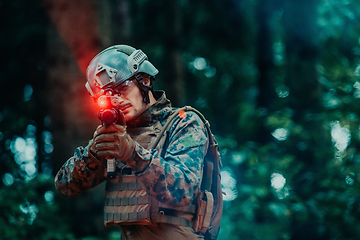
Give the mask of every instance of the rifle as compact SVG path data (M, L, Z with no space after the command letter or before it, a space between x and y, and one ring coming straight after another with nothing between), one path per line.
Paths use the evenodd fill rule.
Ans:
M122 111L117 107L120 103L120 99L121 98L116 95L114 95L112 90L113 89L110 88L106 89L102 89L101 91L101 95L98 99L97 102L100 108L100 110L98 113L98 117L101 121L103 125L110 125L116 123L124 126L126 125L125 118L125 117ZM106 177L112 179L116 177L116 172L115 159L113 158L111 159L107 159L107 173Z

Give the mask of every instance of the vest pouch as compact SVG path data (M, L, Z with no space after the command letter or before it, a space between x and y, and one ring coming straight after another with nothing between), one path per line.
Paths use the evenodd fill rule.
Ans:
M210 226L212 213L213 212L214 200L213 196L211 192L205 191L206 192L201 192L197 197L197 208L193 224L194 231L198 233L205 233L209 227Z
M151 200L146 191L144 186L134 174L124 175L120 174L114 179L107 179L104 212L104 220L105 226L116 224L127 225L153 225L150 219L150 210Z

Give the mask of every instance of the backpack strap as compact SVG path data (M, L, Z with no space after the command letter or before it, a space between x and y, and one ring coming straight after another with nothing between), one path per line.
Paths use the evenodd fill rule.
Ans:
M150 149L154 149L160 146L159 152L161 152L164 145L166 139L166 135L171 126L171 124L175 118L182 111L191 111L196 113L201 119L205 125L208 133L209 143L209 147L207 153L213 155L215 161L208 161L212 158L205 158L204 166L203 175L201 186L202 191L208 190L207 191L211 192L212 188L212 182L214 169L214 165L222 165L221 162L220 155L218 152L218 145L213 134L212 134L209 121L196 109L190 106L184 106L184 107L176 109L170 116L165 124L162 129L157 138L151 146L149 146Z
M196 113L204 123L208 133L209 145L206 155L204 158L203 173L201 185L201 192L200 196L206 195L206 200L210 202L211 209L206 209L203 216L202 216L205 228L204 228L199 232L205 233L206 239L208 239L207 235L211 235L210 239L216 239L219 229L222 212L222 193L220 181L220 168L222 165L217 143L214 136L211 131L209 122L196 108L187 106L177 109L171 114L153 144L148 147L152 149L158 148L160 156L166 140L168 132L174 120L179 114L182 111L191 111ZM210 225L213 222L217 222L214 226ZM200 200L202 200L201 196Z
M165 132L165 131L169 130L169 129L171 125L169 124L172 123L174 118L178 115L181 110L182 109L178 109L173 113L172 113L163 127L159 134L157 138L152 145L149 146L149 149L155 149L159 143L161 139L162 139Z

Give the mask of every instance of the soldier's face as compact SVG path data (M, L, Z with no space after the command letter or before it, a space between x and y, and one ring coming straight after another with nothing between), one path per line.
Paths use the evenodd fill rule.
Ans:
M126 122L133 120L140 116L149 106L151 104L147 104L143 102L143 98L140 89L136 80L128 80L121 84L117 87L113 89L114 93L118 95L121 99L120 106L120 110L124 113Z

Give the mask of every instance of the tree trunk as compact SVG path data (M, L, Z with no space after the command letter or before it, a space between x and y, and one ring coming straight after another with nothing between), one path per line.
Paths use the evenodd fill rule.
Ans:
M318 31L317 26L317 12L318 1L314 0L296 0L294 1L285 1L284 24L285 22L286 44L287 82L290 89L290 107L294 109L299 115L303 115L304 111L316 111L319 109L321 96L320 85L318 81L318 74L316 69L319 59Z
M258 28L257 45L257 64L259 72L258 83L259 93L257 99L257 107L262 109L266 113L272 112L274 109L274 104L276 96L275 92L274 79L274 53L273 49L274 41L274 30L273 25L274 7L274 1L270 0L260 0L257 11ZM271 140L271 130L265 127L265 119L267 118L267 114L263 116L262 123L258 128L256 137L258 142L265 143Z
M53 25L49 26L48 35L48 95L50 110L50 116L52 120L54 150L53 155L54 170L56 172L59 168L73 153L77 145L87 145L87 140L92 138L92 134L99 123L94 106L94 101L92 100L85 87L86 79L85 74L86 68L90 61L100 50L102 46L102 38L107 44L109 41L106 37L107 32L105 26L100 39L99 29L99 6L95 0L82 0L74 1L70 0L50 1L43 0L42 3ZM105 20L100 23L106 23Z
M182 24L181 21L181 13L179 4L177 0L169 2L170 5L168 13L166 15L168 21L167 26L167 35L165 41L165 52L166 52L164 65L167 70L165 76L167 87L167 93L172 102L173 105L179 107L185 105L185 93L184 72L182 60L181 41Z
M314 0L294 0L293 2L285 1L284 22L286 37L286 56L287 72L286 79L290 90L289 101L289 106L293 111L293 117L294 127L301 128L300 132L293 132L288 139L289 143L286 151L295 156L299 162L304 164L300 171L293 180L292 189L305 206L307 202L313 200L313 195L321 189L320 182L324 173L324 167L327 161L332 158L332 146L329 132L324 126L324 120L319 118L319 114L322 110L321 104L322 100L321 88L318 78L317 66L320 59L319 53L320 49L318 41L317 16L318 1ZM306 221L299 220L295 212L292 221L291 240L304 239L322 239L318 229L319 218L312 210L308 210L308 217ZM301 143L305 148L298 148Z

